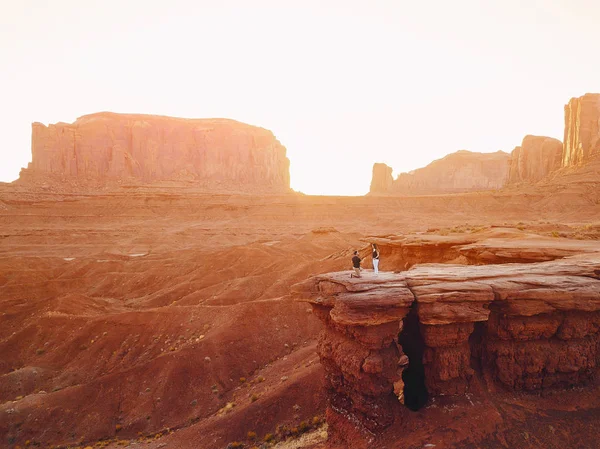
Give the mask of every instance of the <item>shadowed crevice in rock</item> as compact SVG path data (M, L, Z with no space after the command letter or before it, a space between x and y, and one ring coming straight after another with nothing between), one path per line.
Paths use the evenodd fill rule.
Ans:
M425 383L425 371L423 363L423 357L425 346L424 338L420 330L420 326L416 303L414 303L409 313L405 318L402 331L400 332L398 341L409 360L409 365L403 372L402 377L404 384L404 404L411 410L416 411L423 407L427 402L428 398L428 392Z
M484 340L487 329L487 322L476 322L474 325L474 329L468 340L471 351L470 365L476 375L481 376L483 375L482 356L483 358Z

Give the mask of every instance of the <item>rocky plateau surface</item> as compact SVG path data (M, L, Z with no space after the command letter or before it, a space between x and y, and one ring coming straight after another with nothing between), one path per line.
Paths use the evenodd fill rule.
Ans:
M418 410L437 398L464 395L477 398L500 392L561 390L593 385L600 372L600 247L596 244L579 246L580 255L561 256L577 253L577 247L546 241L546 246L556 250L539 251L538 259L547 260L542 262L482 265L420 264L406 271L384 272L377 276L366 270L361 278L350 278L348 271L318 275L292 287L296 298L311 304L315 314L326 326L319 339L318 352L325 370L328 399L327 415L332 439L348 443L355 440L368 447L389 425L401 425L409 410ZM480 253L496 254L495 261L502 261L512 250L512 258L517 258L519 244L506 246L494 239L477 243ZM398 249L380 243L382 258ZM476 248L464 242L459 247L467 252Z

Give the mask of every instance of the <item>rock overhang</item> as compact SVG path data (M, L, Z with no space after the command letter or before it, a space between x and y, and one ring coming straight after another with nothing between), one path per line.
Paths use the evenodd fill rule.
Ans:
M381 324L403 318L402 312L416 302L419 308L421 321L426 324L449 324L453 322L468 322L485 321L490 310L470 316L469 312L479 305L485 309L493 302L500 307L506 307L514 314L520 311L515 302L533 302L544 306L537 313L574 310L585 311L600 311L600 252L545 262L522 264L473 265L423 264L401 273L381 273L377 276L370 272L365 272L361 278L351 278L349 270L318 275L292 287L292 291L296 299L320 306L331 307L331 318L338 323L367 326ZM527 316L536 315L535 310L528 309L524 303L522 312ZM441 314L446 319L436 323L434 317ZM444 314L440 308L448 308L448 313ZM455 315L462 308L463 312Z
M375 433L393 423L404 412L397 412L407 387L414 387L414 378L407 377L406 353L421 364L422 380L430 396L462 394L471 391L479 392L493 384L502 389L523 390L583 385L594 379L600 365L600 251L543 262L490 265L461 265L431 264L417 265L407 271L375 275L368 270L359 278L351 278L349 271L318 275L294 286L293 293L296 299L310 303L326 326L320 338L319 353L325 369L330 402L328 414L333 424L332 432L347 432L346 422L352 422L354 427ZM405 322L411 317L418 319L418 327L411 326L410 331L421 335L406 335ZM354 368L349 376L347 362ZM402 339L413 347L401 346ZM338 347L337 351L323 348Z

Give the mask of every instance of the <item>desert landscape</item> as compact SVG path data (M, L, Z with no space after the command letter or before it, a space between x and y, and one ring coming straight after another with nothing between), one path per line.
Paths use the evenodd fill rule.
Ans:
M42 447L66 448L129 447L200 449L273 448L588 448L599 447L600 405L600 94L585 94L565 106L565 141L528 135L512 153L457 153L395 179L386 164L375 164L370 194L356 197L312 196L291 191L287 150L270 131L231 120L180 119L146 115L99 113L81 117L72 124L32 125L32 161L15 182L0 184L0 446L9 448ZM350 279L350 258L356 249L363 258L364 276ZM380 246L381 274L376 277L371 270L371 242Z

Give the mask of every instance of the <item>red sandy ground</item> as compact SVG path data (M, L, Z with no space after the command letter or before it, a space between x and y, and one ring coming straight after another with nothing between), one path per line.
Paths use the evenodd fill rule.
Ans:
M289 286L313 274L346 269L351 249L366 247L369 236L385 236L436 229L434 233L480 232L492 225L505 225L545 235L597 240L600 235L600 195L597 183L515 192L408 198L209 195L177 188L146 189L140 188L86 195L10 186L0 186L0 448L30 445L84 447L102 440L145 440L145 447L217 449L245 439L249 430L261 437L282 424L291 426L324 414L323 375L314 349L320 325L306 304L293 303L288 297ZM450 404L435 404L403 418L404 423L389 430L376 447L489 447L595 447L600 418L597 390L589 389L545 396L504 394L472 405L467 397ZM424 251L419 256L419 262L437 262L440 256ZM480 445L468 443L475 433Z

